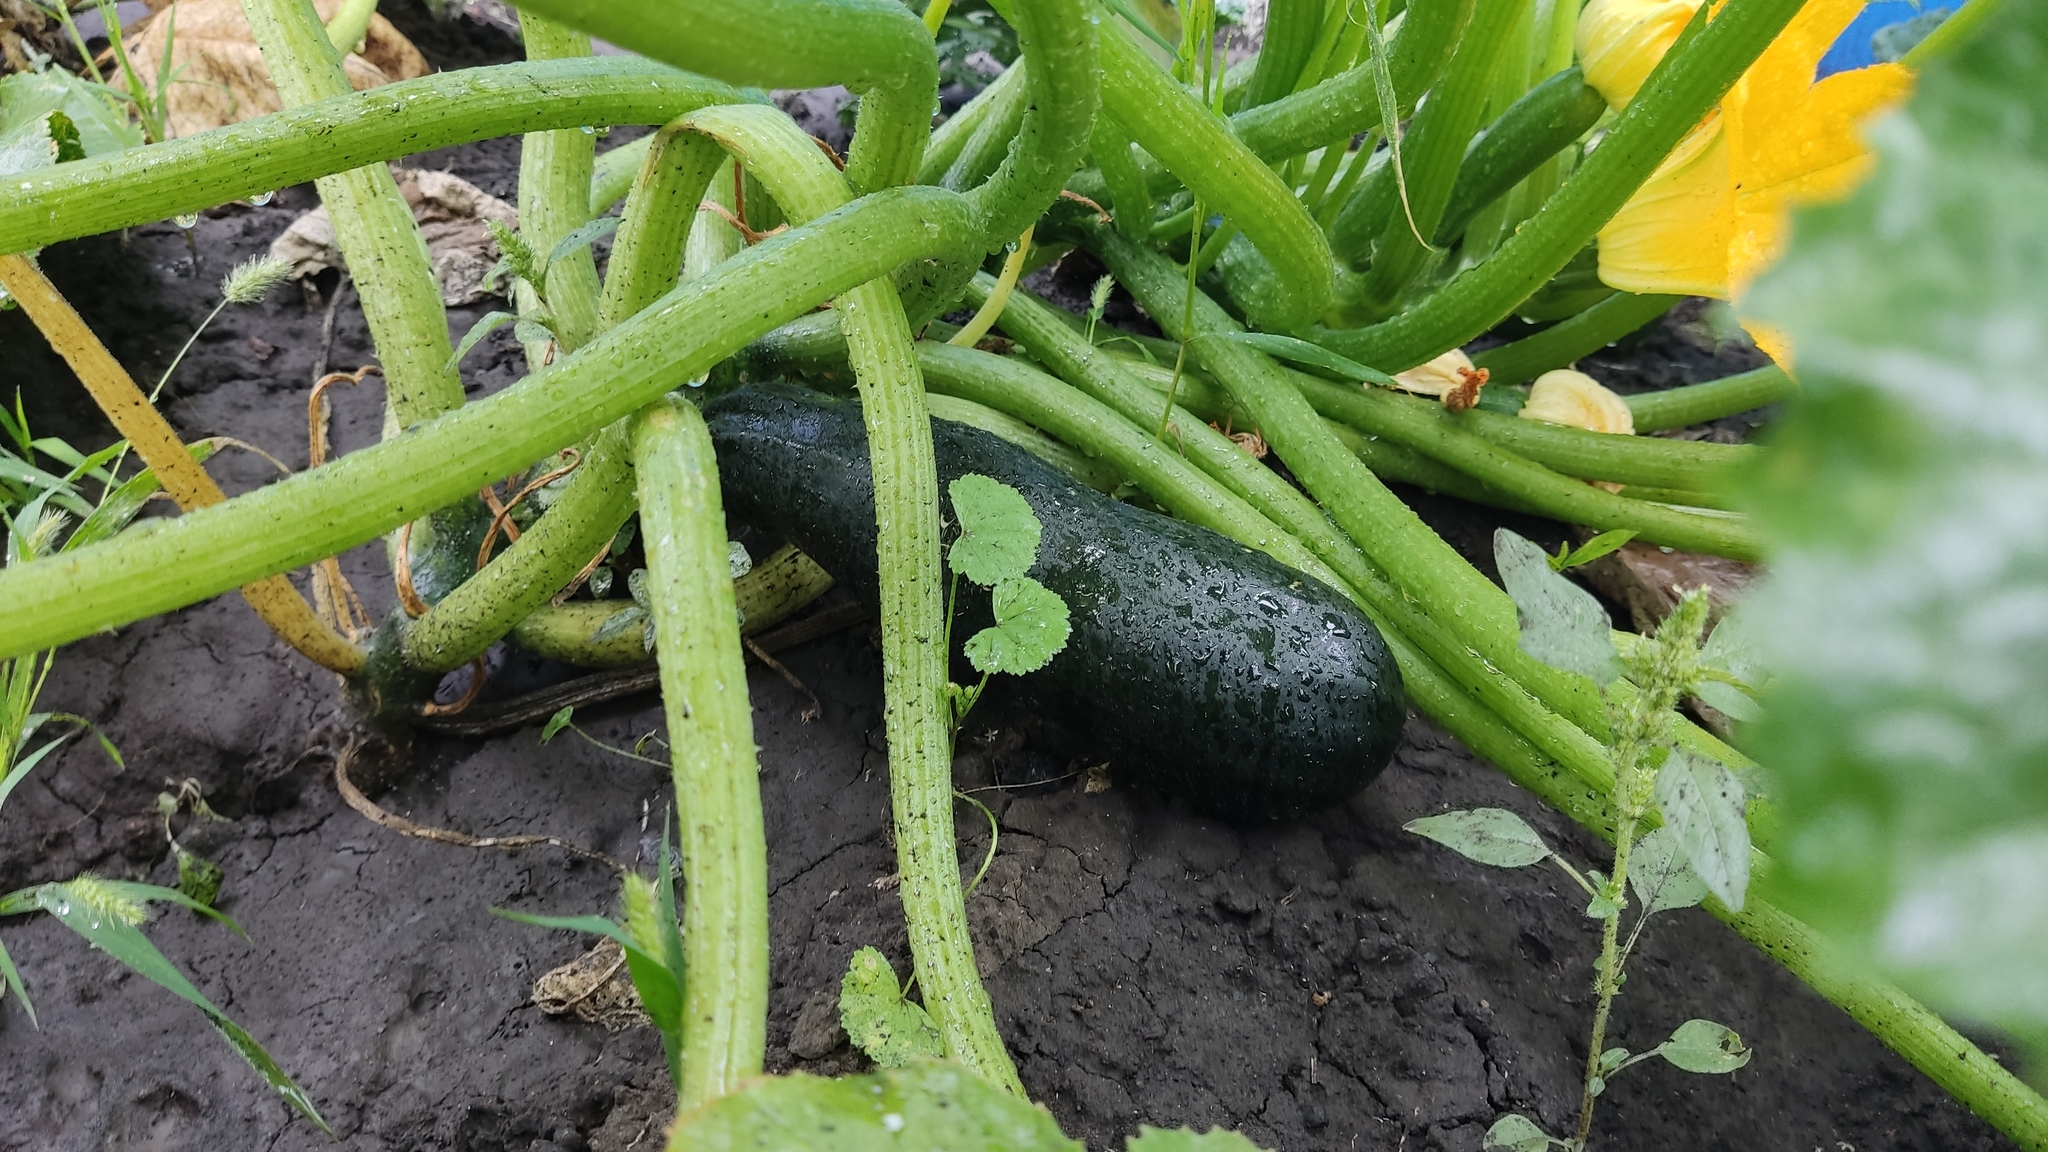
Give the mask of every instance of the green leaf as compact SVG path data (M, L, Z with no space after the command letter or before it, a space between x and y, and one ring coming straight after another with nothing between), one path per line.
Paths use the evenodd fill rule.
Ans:
M1483 1142L1484 1152L1544 1152L1553 1141L1537 1124L1518 1114L1510 1113L1499 1118L1486 1132Z
M1140 1125L1138 1133L1127 1140L1126 1152L1257 1152L1258 1146L1238 1132L1215 1128L1200 1134L1186 1127L1166 1131L1147 1125Z
M1250 347L1272 357L1323 369L1345 379L1388 387L1400 387L1391 375L1340 355L1312 342L1282 335L1254 332L1232 331L1215 333L1221 338Z
M743 1149L774 1149L780 1152L907 1152L936 1149L952 1152L1081 1152L1082 1145L1065 1137L1049 1113L992 1085L967 1068L947 1062L922 1061L909 1067L834 1080L802 1074L757 1079L738 1092L679 1117L670 1133L669 1147L718 1152Z
M547 342L556 339L548 319L531 316L523 316L516 319L514 325L515 338L524 344L535 344Z
M12 991L30 1019L32 1027L39 1027L33 1006L27 995L16 966L4 946L0 944L0 978L4 978L6 988Z
M1498 867L1520 867L1541 862L1552 854L1538 833L1519 816L1504 809L1485 808L1450 812L1411 821L1404 825L1404 830L1438 842L1477 862Z
M493 331L507 323L516 322L521 318L514 313L505 311L493 311L485 314L474 323L457 344L444 369L453 371L470 351Z
M1654 795L1668 828L1692 870L1709 889L1733 910L1741 910L1748 885L1751 844L1745 817L1745 790L1726 765L1674 748L1656 777Z
M156 948L135 924L119 915L108 913L104 901L91 898L90 890L76 882L43 884L37 891L40 906L86 940L141 975L199 1008L209 1021L283 1098L324 1132L332 1133L305 1093L254 1038L209 1001ZM170 891L145 885L118 885L113 882L92 882L128 895L140 892L164 893ZM193 906L181 893L158 897Z
M1743 1043L1739 1035L1722 1025L1705 1019L1692 1019L1679 1026L1668 1040L1656 1048L1656 1053L1675 1066L1687 1071L1702 1074L1722 1074L1731 1073L1749 1063L1753 1054Z
M1064 648L1071 634L1069 611L1063 599L1028 576L1003 579L993 590L992 601L995 624L978 632L966 642L962 651L973 667L984 673L1026 674L1043 667Z
M852 1043L883 1068L905 1067L920 1057L936 1057L944 1055L943 1037L923 1006L905 1001L902 987L891 965L878 950L865 946L854 953L842 981L839 1005L841 1024Z
M540 733L540 743L544 746L563 730L571 725L573 721L574 705L567 705L552 714ZM593 635L593 642L599 638Z
M115 99L104 88L55 68L38 73L17 73L0 78L0 153L5 153L18 137L33 135L50 147L53 162L66 140L74 140L81 157L97 156L142 145L142 136ZM62 118L63 125L52 125L53 114ZM0 160L0 171L6 171L4 160Z
M1550 558L1534 543L1502 527L1495 534L1495 558L1502 582L1516 605L1521 629L1521 649L1548 665L1590 677L1603 687L1618 677L1623 669L1610 637L1611 622L1602 604L1589 592L1552 570Z
M970 473L953 480L947 489L961 529L947 556L953 572L983 587L994 587L1004 580L1023 576L1035 560L1042 530L1038 518L1018 490L986 476Z
M147 502L161 487L152 470L144 469L103 497L99 505L72 533L61 550L68 551L109 538L127 527ZM218 444L210 440L201 440L188 445L187 450L194 460L203 463L218 451Z
M1696 906L1704 900L1709 889L1687 862L1686 856L1670 828L1659 827L1637 839L1631 848L1627 881L1646 914Z
M1702 667L1724 673L1743 686L1755 689L1763 688L1770 677L1763 661L1763 652L1751 624L1752 614L1746 611L1735 610L1722 617L1714 626L1699 654L1698 661Z
M1762 718L1762 711L1751 697L1741 689L1719 680L1703 679L1694 686L1693 693L1698 699L1737 721L1750 722Z
M1628 1049L1621 1047L1612 1047L1602 1052L1598 1065L1602 1074L1610 1075L1620 1068L1630 1055Z
M1616 551L1633 539L1639 533L1634 529L1616 529L1599 534L1568 553L1550 559L1550 565L1554 571L1561 571L1575 567L1582 566Z
M2038 1036L2048 1033L2048 779L2047 626L2042 608L2048 565L2048 407L2040 350L2048 344L2048 215L2048 5L2006 3L1948 54L1928 60L1909 105L1863 130L1879 155L1873 173L1848 201L1798 213L1786 256L1743 300L1745 312L1790 334L1801 386L1744 501L1771 545L1769 576L1746 600L1776 679L1752 739L1774 776L1773 899L1948 1013Z

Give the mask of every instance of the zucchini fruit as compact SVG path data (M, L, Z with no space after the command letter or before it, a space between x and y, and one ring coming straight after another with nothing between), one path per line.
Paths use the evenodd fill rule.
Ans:
M973 471L1018 488L1044 525L1033 577L1066 599L1073 629L1068 645L1046 668L1019 679L1032 698L1113 755L1115 777L1233 817L1298 815L1342 801L1372 781L1389 761L1406 716L1399 673L1376 627L1336 591L1208 530L1132 507L1085 488L1017 448L979 429L933 420L939 485ZM867 440L858 403L785 386L750 386L705 406L729 511L785 536L870 604L876 601L875 519ZM963 581L954 636L968 636L988 618L987 596Z

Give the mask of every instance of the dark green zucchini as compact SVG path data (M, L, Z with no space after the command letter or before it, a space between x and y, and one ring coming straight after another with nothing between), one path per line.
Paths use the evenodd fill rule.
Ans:
M975 428L933 421L940 488L965 472L983 473L1018 488L1044 524L1034 578L1065 598L1073 633L1066 648L1045 668L1020 680L1038 704L1113 754L1116 779L1189 799L1204 809L1233 816L1287 816L1323 808L1355 793L1382 771L1398 740L1405 713L1398 671L1376 627L1339 593L1210 531L1125 505L1079 485L1015 447ZM728 510L787 537L872 605L876 598L875 524L867 441L857 402L781 386L743 388L706 406ZM963 583L955 636L969 635L987 619L987 601Z

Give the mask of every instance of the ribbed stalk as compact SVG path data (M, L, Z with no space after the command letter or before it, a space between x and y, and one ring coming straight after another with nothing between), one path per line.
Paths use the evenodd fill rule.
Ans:
M748 1078L760 1075L765 1048L769 974L767 855L751 710L713 444L700 413L686 401L668 398L646 408L634 422L632 444L647 565L646 593L655 634L675 790L684 891L682 933L685 964L678 1110L687 1111L734 1091Z
M449 363L452 353L445 312L426 246L389 170L381 162L321 177L316 183L353 279L384 374L388 404L396 427L402 429L463 406L464 396L460 378ZM243 7L284 105L296 107L347 95L351 88L310 0L244 0Z
M619 419L829 298L916 260L945 258L976 236L976 220L961 198L934 188L885 191L753 247L541 373L399 437L173 521L151 521L104 543L0 571L0 657L49 648L108 627L176 609L250 582L345 550L451 502Z
M661 124L706 103L739 100L737 91L724 84L629 56L468 68L337 96L204 133L12 176L0 186L0 252L19 252L69 239L143 224L415 153L482 139L586 123Z
M565 237L592 219L590 202L596 138L587 126L527 133L522 139L518 190L520 236L544 260ZM596 334L600 287L590 247L586 245L548 264L545 291L560 349L571 352ZM590 56L589 35L524 11L519 15L522 38L529 61L578 58ZM532 311L538 302L532 285L515 285L514 300L521 311ZM546 347L544 342L527 346L529 365L538 367Z

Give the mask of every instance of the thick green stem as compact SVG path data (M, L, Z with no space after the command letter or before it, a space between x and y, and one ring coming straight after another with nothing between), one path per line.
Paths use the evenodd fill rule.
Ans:
M1305 324L1322 314L1331 294L1331 258L1327 241L1289 188L1182 85L1165 72L1114 23L1105 26L1101 37L1104 106L1128 129L1135 140L1191 188L1208 208L1235 222L1275 270L1272 298L1259 303L1273 324L1284 329Z
M563 588L619 530L634 510L632 470L628 461L625 427L621 423L597 435L587 448L572 481L554 505L511 546L407 627L401 642L402 658L409 669L446 673L475 658Z
M1380 228L1358 305L1377 318L1387 313L1431 253L1426 241L1436 233L1465 152L1482 118L1495 69L1532 0L1477 0L1471 21L1444 76L1416 116L1402 151L1407 197L1406 211L1397 203ZM1355 263L1361 254L1344 241L1346 217L1341 213L1332 232L1332 248Z
M907 319L893 282L883 277L855 288L836 300L848 353L863 400L877 515L877 552L886 732L902 899L919 986L951 1056L999 1086L1023 1095L976 968L966 919L952 815L952 735L946 709L947 662L938 487L929 419ZM687 123L718 141L763 182L791 219L800 223L847 200L847 184L790 119L771 108L737 105L695 113Z
M1315 390L1324 401L1324 410L1365 433L1390 438L1564 521L1601 529L1632 528L1647 542L1752 561L1760 556L1760 545L1745 521L1682 511L1664 505L1630 500L1555 472L1507 448L1499 439L1490 441L1475 434L1462 413L1379 389L1345 389L1301 374L1282 370L1296 387ZM1240 390L1232 392L1251 405Z
M383 372L390 411L400 429L460 407L465 400L460 378L451 365L452 351L445 312L426 246L389 170L381 162L321 177L316 183L355 283ZM244 9L284 105L293 108L348 95L351 88L310 0L245 0Z
M916 183L938 184L983 123L1001 111L1021 87L1025 78L1023 71L1013 67L1004 71L933 132L922 159Z
M715 142L686 128L681 120L656 132L643 158L614 241L603 290L599 319L607 326L621 322L669 292L677 282L688 239L699 216L699 205L715 175L727 166L727 157Z
M529 133L523 137L518 191L520 235L539 257L546 260L563 238L592 219L590 204L595 152L595 135L581 127ZM590 246L585 245L548 264L545 291L560 349L571 352L596 334L600 287ZM589 57L590 36L529 13L520 13L522 38L530 61ZM515 300L521 311L531 311L539 303L533 286L522 284L515 287ZM538 366L545 355L546 341L527 346L529 365Z
M1626 397L1638 433L1647 433L1696 424L1755 409L1790 398L1799 387L1789 375L1773 364L1758 369L1709 382Z
M629 414L817 304L915 260L945 258L973 240L977 222L960 197L929 187L882 192L751 248L556 364L502 391L382 443L213 507L176 518L148 522L105 543L0 571L0 658L55 646L100 630L188 605L259 578L335 554L457 500Z
M737 91L724 84L631 57L610 57L466 69L392 84L349 95L339 95L213 131L10 177L0 188L0 253L17 252L198 211L339 172L465 142L585 123L661 124L702 105L741 100Z
M709 432L694 405L670 397L647 408L633 424L632 448L648 567L647 596L655 634L673 771L685 892L682 914L685 978L678 1108L685 1112L731 1092L761 1072L765 1045L769 974L767 855L750 704L715 457Z
M1588 732L1603 733L1606 718L1584 678L1570 679L1521 652L1515 609L1504 593L1468 564L1397 498L1332 434L1278 365L1246 346L1209 335L1239 328L1227 313L1198 293L1191 351L1257 423L1257 428L1337 523L1401 589L1500 667ZM1111 231L1095 229L1090 243L1150 314L1174 327L1185 304L1180 269L1159 255L1126 242Z
M1230 119L1232 130L1245 147L1271 163L1380 127L1381 121L1378 93L1370 61L1308 88L1265 105L1241 111ZM1442 72L1472 13L1474 0L1415 0L1408 4L1401 27L1388 43L1388 69L1402 119Z
M809 88L842 83L862 97L861 112L848 158L847 178L859 194L911 180L918 170L936 101L937 67L931 36L917 16L893 0L837 0L825 4L796 0L757 0L745 5L702 4L684 0L645 0L637 4L599 5L576 0L528 0L520 10L535 12L659 60L734 83L769 88Z
M1633 101L1565 185L1484 264L1453 281L1413 309L1382 324L1355 330L1318 330L1315 339L1341 354L1387 371L1404 370L1483 333L1565 266L1710 110L1801 7L1803 0L1730 0L1704 27L1668 53Z
M1579 70L1575 66L1557 73L1531 89L1508 108L1467 148L1433 241L1442 247L1454 242L1474 215L1507 193L1594 127L1608 106L1598 92L1585 83Z
M1616 293L1582 312L1520 340L1473 355L1474 366L1487 369L1493 385L1517 385L1600 350L1662 317L1681 297Z

